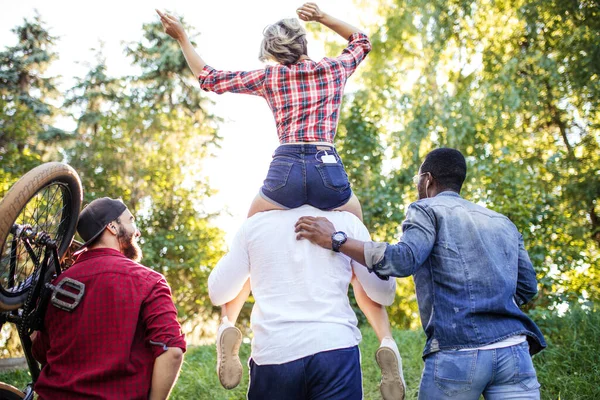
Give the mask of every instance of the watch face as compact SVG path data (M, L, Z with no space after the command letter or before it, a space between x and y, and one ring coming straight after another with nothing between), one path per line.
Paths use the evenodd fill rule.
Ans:
M333 239L336 241L340 241L344 239L344 235L343 234L338 232L334 234Z

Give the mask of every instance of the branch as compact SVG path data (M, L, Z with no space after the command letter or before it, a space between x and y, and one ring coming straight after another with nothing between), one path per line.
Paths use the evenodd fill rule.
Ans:
M595 209L594 205L592 202L589 213L592 225L592 237L600 246L600 218L596 212Z
M550 85L547 80L545 83L548 95L548 104L552 122L556 124L560 131L563 141L567 148L568 154L573 157L573 152L572 147L568 140L567 133L567 129L566 124L562 121L561 117L561 113L559 109L553 104L553 99Z

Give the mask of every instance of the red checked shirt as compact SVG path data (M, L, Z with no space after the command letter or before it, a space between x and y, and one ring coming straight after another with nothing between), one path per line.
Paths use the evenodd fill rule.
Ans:
M45 318L45 327L34 340L33 351L35 357L44 366L34 388L41 399L147 399L151 388L154 360L165 351L166 347L178 347L185 351L186 344L177 319L177 312L171 297L171 292L164 277L160 274L129 259L116 250L104 248L89 250L81 255L72 267L65 271L54 284L68 276L85 284L85 291L81 303L70 313L49 304Z
M206 65L199 76L200 88L220 94L226 92L242 93L262 96L266 100L274 115L280 143L307 142L333 142L337 127L343 91L347 80L371 49L371 45L367 36L361 33L355 33L349 37L349 44L338 58L324 58L320 61L303 60L291 65L273 65L261 70L234 72L216 70Z

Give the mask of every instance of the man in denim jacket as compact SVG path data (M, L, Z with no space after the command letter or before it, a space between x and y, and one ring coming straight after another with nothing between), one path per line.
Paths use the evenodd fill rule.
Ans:
M427 337L423 355L425 362L418 399L478 399L482 393L486 399L540 399L540 390L531 356L547 346L538 327L519 308L533 298L537 291L536 275L521 236L513 223L505 216L463 199L459 194L466 175L466 163L462 154L455 149L441 148L428 153L415 178L419 200L410 205L402 225L403 235L397 244L364 242L349 238L341 244L332 242L344 235L336 234L333 224L324 218L301 217L296 224L297 239L305 238L325 248L331 248L335 244L340 251L364 265L382 279L413 276L422 324Z

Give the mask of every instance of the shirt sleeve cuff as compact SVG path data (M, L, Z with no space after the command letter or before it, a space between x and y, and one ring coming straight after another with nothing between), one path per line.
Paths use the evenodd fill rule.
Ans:
M201 86L208 76L208 75L214 71L214 68L210 67L209 65L205 65L200 73L198 77L198 80L200 84Z
M390 277L379 275L377 271L377 267L381 267L388 244L384 242L374 242L366 242L364 246L364 256L367 268L369 272L373 272L381 279L386 280Z
M187 348L183 333L181 336L173 337L169 339L164 342L154 341L150 340L149 343L151 346L154 358L156 358L165 352L170 347L177 347L181 349L185 353Z
M355 41L363 39L367 39L368 41L368 36L365 34L361 32L356 32L352 34L348 39L350 43Z

